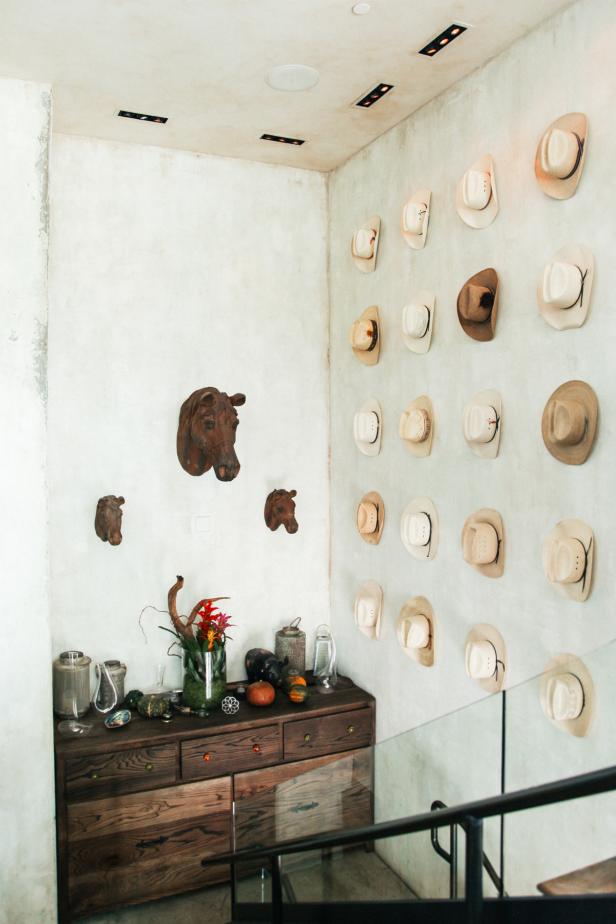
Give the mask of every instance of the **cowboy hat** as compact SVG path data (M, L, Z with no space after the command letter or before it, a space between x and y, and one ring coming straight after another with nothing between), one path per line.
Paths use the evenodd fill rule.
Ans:
M465 644L465 664L467 676L476 681L486 691L492 693L499 692L503 686L506 667L506 650L504 640L496 628L488 624L476 624L468 633Z
M359 504L356 513L356 527L361 538L366 542L370 544L379 544L384 526L385 510L384 503L382 497L376 492L372 491L364 495Z
M423 666L430 667L434 664L435 646L435 618L431 604L425 597L417 596L407 601L401 609L397 620L396 629L398 641L404 652L407 656Z
M419 354L426 353L430 348L434 324L435 294L422 289L412 301L403 308L402 321L402 337L405 344L411 351Z
M589 309L594 271L594 257L589 249L580 245L569 245L560 249L554 256L553 260L545 266L537 287L537 297L540 314L548 324L558 330L564 330L581 327L586 319Z
M379 402L374 399L368 399L354 416L353 428L354 438L357 446L364 455L375 456L379 454L381 445L382 414Z
M504 528L501 516L496 510L483 508L469 516L464 524L462 532L462 544L464 559L481 573L488 577L496 578L502 576L504 569Z
M551 455L565 464L576 465L583 464L591 453L596 435L598 416L598 400L593 390L585 381L573 380L562 384L556 389L547 401L542 415L541 430L544 443Z
M373 272L375 268L377 255L380 231L380 218L376 215L367 220L353 235L351 246L351 253L355 264L359 270L365 273Z
M475 162L464 174L457 185L455 199L457 212L466 225L476 229L484 228L493 222L498 212L498 202L493 161L491 155L485 155Z
M493 339L495 331L498 307L499 287L498 275L494 269L487 268L470 277L459 292L457 300L457 312L459 321L465 333L470 337L478 341L488 341Z
M540 681L540 702L545 715L558 727L576 737L582 737L586 735L593 719L595 702L594 685L589 671L580 659L570 654L561 654L554 657L547 665Z
M407 200L403 207L401 217L401 232L406 242L411 248L416 250L421 249L425 246L429 222L431 192L427 189L420 189Z
M380 327L378 306L374 305L366 309L357 320L353 322L350 332L350 342L355 356L363 363L369 366L377 365L380 354Z
M434 430L434 415L431 399L427 396L423 395L412 401L400 417L399 428L399 434L410 452L417 457L426 457L430 455Z
M474 453L479 457L494 459L498 454L501 433L502 401L499 393L493 390L484 390L474 395L470 402L466 405L463 416L463 430L465 438Z
M594 550L594 537L592 529L583 521L576 519L568 519L560 522L553 528L544 541L542 553L544 572L551 584L563 595L579 602L585 601L590 594L593 572Z
M373 581L368 581L362 584L356 596L354 606L354 617L356 625L364 635L373 640L378 640L380 633L380 628L383 600L383 591L379 584Z
M538 145L535 158L535 174L541 188L546 195L556 199L567 199L574 195L583 170L588 136L588 118L582 113L568 113L554 121L543 134Z
M402 514L400 524L400 533L402 541L407 551L415 558L421 560L431 560L435 558L438 546L439 532L438 514L433 502L427 497L419 497L412 500L405 508Z

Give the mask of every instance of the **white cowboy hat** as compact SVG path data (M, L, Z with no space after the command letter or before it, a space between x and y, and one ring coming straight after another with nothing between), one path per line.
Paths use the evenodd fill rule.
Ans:
M430 667L434 665L435 649L435 618L431 604L425 597L417 596L407 601L400 611L396 625L397 640L407 656L423 666Z
M498 202L493 161L491 155L485 155L475 162L463 175L456 188L456 209L461 219L469 226L476 229L484 228L493 222L498 212Z
M560 385L548 399L542 415L541 428L544 444L552 456L565 464L574 465L583 464L591 453L596 436L598 419L598 403L596 395L591 386L581 380L573 380Z
M377 364L380 356L380 326L378 306L374 305L368 308L361 314L360 318L353 322L350 332L350 342L354 355L364 364L370 366Z
M501 516L495 509L483 508L469 516L464 524L462 532L462 544L464 560L481 573L488 577L496 578L502 576L504 569L504 528Z
M420 354L426 353L430 348L434 324L435 294L422 289L412 301L403 308L402 317L402 337L405 344L411 351Z
M439 530L438 513L432 501L424 496L413 499L404 509L400 521L400 533L401 539L407 551L415 558L419 560L433 560L437 553L439 537Z
M384 503L381 495L373 491L364 495L358 506L356 513L356 527L361 538L366 542L370 544L379 544L384 526L385 510Z
M401 217L401 232L406 242L411 248L416 250L421 249L425 246L429 222L431 191L427 189L420 189L407 200L403 207Z
M563 595L579 602L585 601L590 593L592 582L594 554L594 537L592 529L582 521L577 519L570 519L559 522L544 540L542 554L543 565L545 574L550 583Z
M583 170L588 137L588 118L582 113L569 113L555 120L542 135L537 148L535 159L535 172L539 185L545 194L556 199L567 199L574 195Z
M504 640L496 628L488 624L476 624L468 633L465 644L465 665L467 676L478 683L485 691L492 693L499 692L502 688L504 681L506 666L506 650Z
M502 409L502 402L500 394L494 390L485 390L475 394L465 408L463 416L463 430L465 438L474 453L479 457L493 459L498 455L501 431Z
M373 640L379 640L383 600L383 591L379 584L373 581L368 581L362 584L356 596L354 606L354 614L355 624L364 635Z
M584 324L589 310L594 272L594 257L589 249L581 245L569 245L560 249L554 256L553 260L545 266L537 287L537 298L539 310L544 319L549 325L558 330L578 328Z
M576 737L582 737L586 735L593 720L595 699L593 682L589 671L580 659L570 654L560 654L553 658L546 667L540 681L540 702L545 715L558 727Z
M380 218L377 216L372 216L369 220L362 225L353 235L351 246L351 252L353 260L358 269L365 273L373 272L375 268L377 255L380 232Z
M399 434L410 452L417 457L426 457L430 455L434 430L434 414L431 399L427 396L423 395L412 401L400 417L399 426Z
M363 454L369 456L376 456L380 451L381 446L382 414L379 402L374 399L368 399L354 416L353 432L356 445Z

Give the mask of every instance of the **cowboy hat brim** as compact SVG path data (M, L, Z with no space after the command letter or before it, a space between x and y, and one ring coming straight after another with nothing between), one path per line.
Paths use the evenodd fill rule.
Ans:
M542 437L545 445L550 454L559 461L571 465L579 465L584 463L591 453L596 436L598 421L598 401L594 390L585 382L578 380L571 380L558 387L548 399L543 412L541 426ZM574 445L562 445L555 442L550 433L550 420L553 403L558 400L563 401L577 401L584 406L587 421L585 430L581 441Z
M553 528L544 541L542 551L542 558L545 575L549 582L561 595L578 602L584 602L589 596L592 584L594 557L594 547L595 543L593 531L586 523L578 519L570 519L561 521ZM549 551L552 542L556 539L567 539L574 538L581 542L586 552L586 566L583 578L575 584L567 584L550 580L547 567Z
M376 325L377 334L374 346L371 350L362 350L352 346L353 353L359 361L368 366L373 366L377 364L380 356L381 336L381 328L380 324L378 306L374 305L367 308L360 316L357 321L373 321Z
M400 521L400 531L401 539L406 550L417 560L426 561L433 560L437 553L439 537L439 523L437 510L432 500L426 497L419 497L411 500L404 509ZM414 546L407 542L404 529L406 517L416 513L424 513L429 516L431 528L430 540L427 546Z
M505 548L503 519L498 511L488 508L482 508L469 516L464 523L461 540L464 549L465 540L470 529L480 523L488 523L494 527L498 538L498 552L496 561L485 564L470 564L474 568L486 577L495 578L501 577L504 571Z
M587 248L581 245L566 245L554 254L553 260L568 263L579 267L584 276L580 304L570 308L560 308L544 301L543 296L543 275L539 280L537 288L537 300L540 313L545 321L552 327L558 330L576 329L582 326L586 320L589 310L594 274L594 258L592 252Z
M356 596L354 606L354 616L355 624L361 633L371 640L379 641L383 602L383 591L380 585L376 581L369 580L362 584ZM371 627L362 627L358 625L357 613L359 600L363 593L366 593L377 598L378 602L377 620L375 626Z
M358 230L364 229L375 231L375 238L373 252L371 258L362 258L353 253L353 240L351 243L351 253L353 261L358 269L364 273L370 273L375 270L380 233L380 229L381 221L379 216L373 216L362 224Z
M435 640L436 622L432 606L424 596L417 596L406 601L399 613L396 625L396 633L398 641L405 655L424 667L433 667L435 656ZM403 633L405 621L413 615L424 615L430 623L430 637L428 646L424 648L409 648L405 646Z
M592 676L582 661L574 655L568 654L559 654L548 663L540 680L540 689L539 693L541 706L545 715L552 723L566 732L576 737L583 737L588 733L594 717L595 707L595 694ZM548 689L550 680L558 674L570 673L576 676L582 684L584 695L584 703L582 711L576 719L562 720L553 719L549 716L548 701Z
M492 677L483 679L473 679L473 682L478 683L487 693L497 693L503 688L507 661L506 656L506 647L503 637L495 627L489 624L476 624L470 629L465 642L465 648L469 643L487 640L492 644L496 652L497 666L497 672Z
M370 503L374 504L377 510L377 527L374 533L366 534L361 533L357 524L357 511L356 514L356 522L358 534L367 544L375 545L379 544L384 526L385 512L385 507L384 502L381 496L378 492L372 491L363 496L357 508L358 512L361 503Z
M382 412L379 402L375 399L369 399L360 407L360 412L372 412L376 414L378 418L378 430L377 437L374 443L367 443L355 439L356 445L362 454L371 457L378 455L381 447L382 433Z
M460 179L456 187L455 204L459 216L466 225L474 229L481 229L490 225L495 219L499 209L493 160L490 155L484 155L468 169L490 174L491 197L484 209L474 209L465 205L463 194L464 174Z
M410 403L403 413L402 417L411 413L412 410L418 409L426 411L430 421L430 430L426 439L419 443L415 443L408 439L402 436L401 437L408 450L415 456L419 458L424 458L430 455L434 433L434 413L431 400L427 395L422 395Z
M474 405L489 405L495 409L497 417L496 431L492 439L487 443L478 443L467 440L467 442L474 454L481 458L492 459L496 458L498 454L501 436L502 416L502 400L499 392L495 390L489 389L476 393L468 404L465 409L464 415L466 415L466 410Z
M430 216L430 209L431 191L427 189L420 189L413 194L405 203L402 210L400 226L402 235L409 247L415 250L423 249L426 243ZM404 227L404 212L407 205L413 203L425 203L426 207L426 212L423 225L423 230L421 234L416 234L406 231Z
M417 354L423 354L428 352L430 348L432 338L434 323L435 301L435 294L426 290L423 290L418 293L416 300L417 304L422 304L428 309L429 315L428 327L422 337L413 337L407 334L402 329L402 339L408 349Z
M457 303L457 311L459 323L466 334L473 339L482 342L491 341L495 333L499 296L499 280L496 271L492 268L488 268L477 273L468 279L458 294ZM494 301L489 318L482 322L473 322L463 317L460 311L460 302L464 289L471 285L484 286L494 291Z
M560 200L568 199L573 196L580 181L584 166L588 139L588 120L586 114L574 112L560 117L550 124L541 137L538 144L535 157L535 174L540 187L547 196ZM570 177L563 179L556 177L544 172L542 168L540 155L543 139L548 131L558 129L575 133L580 140L582 147L579 162L574 172Z

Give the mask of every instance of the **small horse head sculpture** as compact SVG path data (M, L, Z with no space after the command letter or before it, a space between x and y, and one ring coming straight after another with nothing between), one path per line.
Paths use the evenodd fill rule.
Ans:
M294 499L298 493L294 490L278 489L271 492L268 496L265 503L264 515L266 524L270 530L274 531L282 524L288 533L293 534L297 532L299 527L295 515L295 509L296 505Z
M124 497L120 496L109 495L103 497L98 500L95 519L95 530L98 537L103 541L107 541L114 546L119 545L122 541L122 536L121 529L123 512L121 507L125 502Z
M244 404L246 399L244 394L227 395L212 387L196 390L184 402L181 407L177 435L177 453L180 463L185 471L194 476L199 476L213 467L218 480L225 481L233 480L239 472L240 464L234 450L235 432L239 422L235 408Z

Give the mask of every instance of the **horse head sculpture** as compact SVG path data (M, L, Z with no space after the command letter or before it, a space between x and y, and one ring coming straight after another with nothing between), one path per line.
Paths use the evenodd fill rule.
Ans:
M294 490L278 489L271 492L268 496L265 503L264 515L266 524L270 530L274 531L282 524L288 533L293 534L297 532L299 527L295 515L295 509L296 505L294 499L298 493Z
M235 408L244 404L246 399L244 394L228 395L212 387L196 390L184 402L181 407L177 435L177 455L183 469L191 475L198 476L206 472L213 467L218 480L225 481L233 480L239 472L240 464L234 450L235 432L239 422Z
M98 537L103 541L108 541L112 546L119 545L122 541L122 536L121 529L123 512L121 506L126 502L123 496L108 495L98 499L95 520L95 530Z

